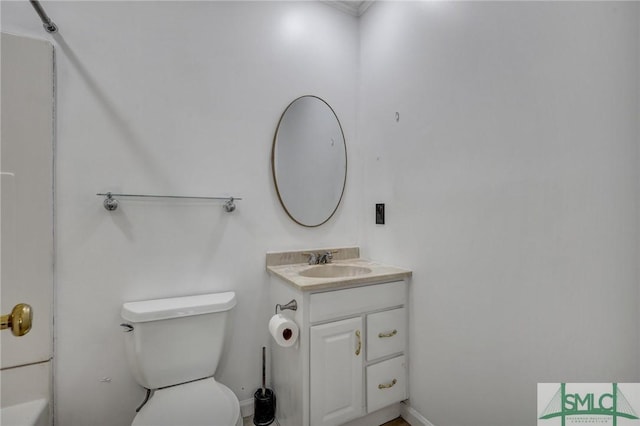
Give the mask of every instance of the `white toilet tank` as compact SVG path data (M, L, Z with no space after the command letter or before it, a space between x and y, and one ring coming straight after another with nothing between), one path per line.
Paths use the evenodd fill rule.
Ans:
M227 325L228 313L236 304L235 292L225 292L190 296L123 303L121 315L125 322L125 345L128 362L133 376L140 385L150 390L212 376L215 372L222 352Z

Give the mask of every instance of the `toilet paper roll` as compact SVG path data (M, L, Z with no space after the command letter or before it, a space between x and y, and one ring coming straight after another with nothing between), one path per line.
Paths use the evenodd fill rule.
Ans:
M290 347L296 343L299 333L299 329L296 323L292 320L280 314L272 316L269 322L269 330L277 344L283 347Z

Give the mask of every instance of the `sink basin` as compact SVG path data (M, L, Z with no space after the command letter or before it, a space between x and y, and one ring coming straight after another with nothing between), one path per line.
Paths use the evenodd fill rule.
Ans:
M313 266L300 272L298 274L305 277L320 278L330 278L353 277L367 274L371 272L371 268L349 265L328 264L324 265Z

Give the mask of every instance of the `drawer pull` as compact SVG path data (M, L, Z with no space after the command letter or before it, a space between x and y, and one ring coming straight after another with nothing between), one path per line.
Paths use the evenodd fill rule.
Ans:
M384 384L380 384L378 385L378 389L385 389L393 387L397 382L397 379L392 379L394 380L390 383Z
M397 330L395 328L392 332L386 333L379 333L378 336L380 338L387 338L395 336L397 334Z
M361 335L360 330L356 330L355 333L356 336L358 340L357 341L357 348L355 352L355 355L358 356L360 355L362 344Z

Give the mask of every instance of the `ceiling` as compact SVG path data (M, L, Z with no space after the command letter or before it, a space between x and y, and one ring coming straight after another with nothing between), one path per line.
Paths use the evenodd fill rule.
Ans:
M354 16L358 17L365 13L368 8L373 2L375 0L366 0L362 1L356 0L322 0L322 2L338 9L344 12Z

